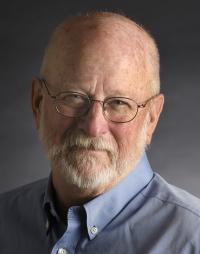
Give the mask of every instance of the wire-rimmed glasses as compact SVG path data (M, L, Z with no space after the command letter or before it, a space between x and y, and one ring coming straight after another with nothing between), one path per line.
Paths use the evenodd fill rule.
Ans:
M61 92L55 95L51 94L45 79L39 79L41 83L45 86L47 93L53 100L54 105L57 112L62 115L66 117L72 117L76 118L85 116L88 113L93 102L99 102L102 106L104 117L108 120L112 122L119 123L124 123L132 121L136 116L138 112L139 108L144 108L150 100L154 98L155 96L152 97L140 104L130 98L124 97L111 97L107 98L103 101L90 98L87 94L76 92L69 91L65 92Z

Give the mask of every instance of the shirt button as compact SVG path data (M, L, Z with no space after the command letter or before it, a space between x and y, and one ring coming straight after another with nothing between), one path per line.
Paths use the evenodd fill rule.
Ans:
M98 230L99 229L95 226L93 226L90 230L92 234L97 234Z
M64 248L60 248L57 252L57 254L68 254L68 251L65 249Z
M49 228L49 221L47 220L45 226L47 231Z

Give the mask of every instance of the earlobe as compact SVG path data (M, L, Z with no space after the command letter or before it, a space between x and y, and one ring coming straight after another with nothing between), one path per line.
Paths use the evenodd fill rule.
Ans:
M32 83L31 100L32 110L34 118L36 125L37 130L39 127L41 112L41 105L43 97L42 90L40 82L37 78L33 78Z

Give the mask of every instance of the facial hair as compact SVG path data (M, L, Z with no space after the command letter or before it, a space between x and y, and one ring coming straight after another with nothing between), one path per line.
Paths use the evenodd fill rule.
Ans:
M99 186L105 186L119 178L127 174L130 170L134 168L138 162L146 147L146 143L147 117L145 118L143 126L138 133L137 137L131 151L128 151L125 146L122 151L119 152L119 147L113 139L108 140L103 137L89 137L80 130L73 127L67 130L64 136L62 144L56 145L51 143L52 138L50 136L47 132L47 128L44 128L45 126L39 130L40 136L51 164L52 170L59 170L67 185L68 183L72 184L81 189L86 189L88 188L93 189Z

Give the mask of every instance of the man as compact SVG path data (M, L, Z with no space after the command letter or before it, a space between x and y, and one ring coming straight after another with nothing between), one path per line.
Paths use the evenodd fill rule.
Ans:
M76 17L58 26L51 38L44 55L40 77L32 80L32 107L37 129L51 165L51 173L48 180L42 180L2 195L0 199L1 222L0 227L0 252L5 254L14 253L31 253L73 254L106 253L147 254L200 253L200 209L199 200L186 192L168 184L157 174L152 171L145 154L145 148L149 145L163 107L164 97L159 91L159 56L154 40L144 29L129 19L118 14L102 12Z

